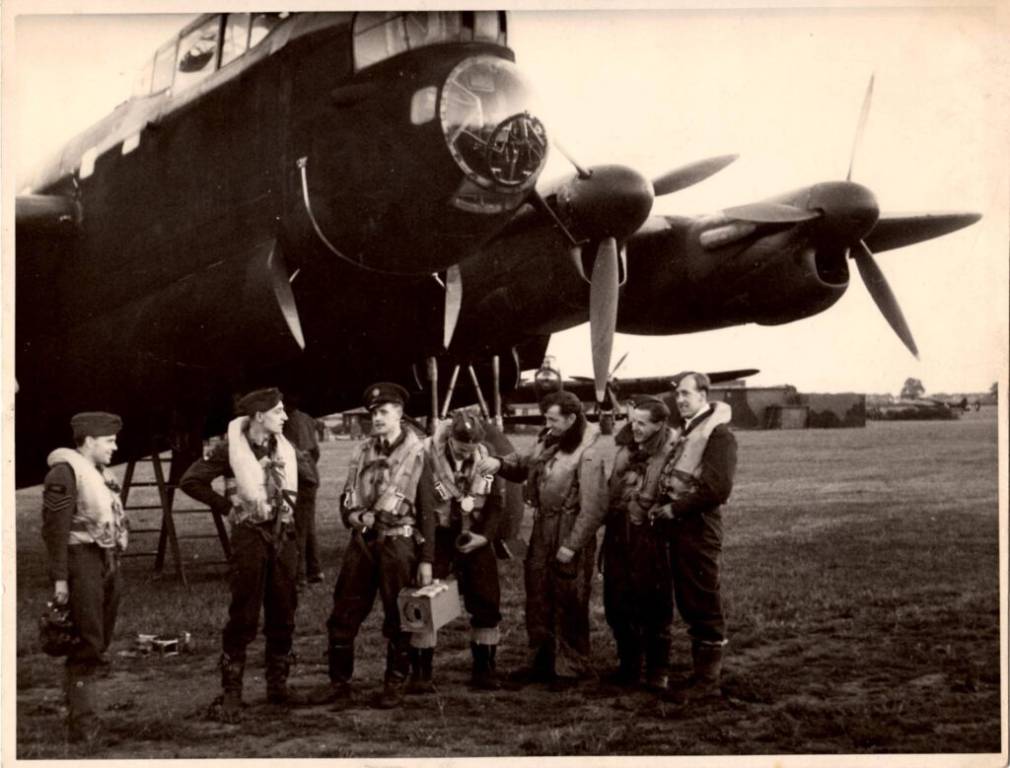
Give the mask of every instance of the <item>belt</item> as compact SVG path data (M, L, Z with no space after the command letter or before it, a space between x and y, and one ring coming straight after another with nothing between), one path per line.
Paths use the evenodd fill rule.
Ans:
M377 530L377 537L380 539L390 537L409 537L413 535L414 531L414 526L409 524L387 527Z

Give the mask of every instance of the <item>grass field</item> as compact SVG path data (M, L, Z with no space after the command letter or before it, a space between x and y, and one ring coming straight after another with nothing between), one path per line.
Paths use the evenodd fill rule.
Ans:
M116 758L354 757L556 755L654 755L999 752L1000 711L996 413L992 407L954 422L869 423L864 430L739 432L740 466L733 496L724 511L724 592L729 630L723 702L679 713L642 691L615 695L592 681L560 694L541 687L481 694L468 692L469 639L463 618L441 632L436 664L437 696L409 697L401 710L390 712L370 708L370 698L380 690L384 648L379 632L380 609L374 610L359 636L355 705L339 712L320 707L281 712L264 703L261 637L250 649L244 723L228 726L204 719L204 709L219 690L216 662L228 598L221 566L192 567L189 589L170 576L154 579L148 558L129 560L110 676L101 683L109 739L94 756ZM58 758L78 755L64 744L60 665L39 651L35 623L49 592L39 528L40 490L34 487L17 493L17 757ZM327 581L301 593L292 681L301 690L325 679L325 619L346 533L337 523L336 498L349 454L348 442L324 443L318 524ZM521 562L501 563L505 617L498 665L506 671L525 662ZM165 658L124 656L137 632L174 634L185 629L196 640L193 653ZM603 616L598 575L592 605L594 663L601 673L615 664L614 646ZM678 618L674 648L674 675L688 672L689 646ZM211 541L183 542L184 554L195 564L219 557Z

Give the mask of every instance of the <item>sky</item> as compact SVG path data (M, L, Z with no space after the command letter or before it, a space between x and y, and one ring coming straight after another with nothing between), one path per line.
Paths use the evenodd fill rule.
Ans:
M651 177L699 158L734 152L740 160L694 188L658 199L653 214L698 214L756 200L819 181L844 178L867 81L875 75L873 102L852 178L874 190L882 211L962 210L983 213L982 222L947 237L877 256L919 345L921 360L916 361L887 326L854 271L849 291L835 306L812 318L777 327L747 326L713 332L665 337L617 336L613 358L629 353L619 376L661 375L688 368L711 371L747 367L762 369L753 385L792 384L804 391L897 392L907 377L920 378L928 392L983 391L1004 374L1008 344L1008 186L1010 115L1006 21L994 8L961 6L952 8L585 11L514 12L510 24L510 45L539 92L544 123L581 164L623 163ZM18 176L127 97L138 65L187 20L187 16L79 16L18 17L12 68L5 72L5 128L12 137ZM555 336L549 349L565 374L591 374L588 325ZM553 152L542 181L572 172L559 153Z

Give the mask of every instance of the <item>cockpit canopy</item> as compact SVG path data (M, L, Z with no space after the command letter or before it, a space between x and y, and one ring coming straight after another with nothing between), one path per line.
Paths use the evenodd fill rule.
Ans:
M153 57L145 63L134 85L132 96L136 98L159 93L171 87L173 93L179 93L199 83L214 72L260 44L267 35L290 14L285 13L239 13L219 14L195 21L159 48Z
M355 15L353 29L355 71L360 70L407 51L436 44L478 41L506 46L506 15L504 11L446 11L440 12L361 12Z

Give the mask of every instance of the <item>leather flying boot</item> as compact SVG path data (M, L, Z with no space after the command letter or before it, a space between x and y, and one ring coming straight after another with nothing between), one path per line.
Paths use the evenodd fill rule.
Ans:
M685 685L670 690L662 696L664 701L680 705L684 705L717 698L722 695L719 685L723 655L723 648L721 644L695 642L692 646L692 652L694 671Z
M411 669L410 678L406 687L406 693L410 695L422 695L434 693L436 689L433 680L433 648L418 648L410 647L410 665Z
M351 688L350 681L353 673L354 663L354 650L353 641L349 643L331 642L327 652L329 681L314 689L307 695L307 703L315 705L340 703L348 701L351 697Z
M473 661L471 681L471 687L480 690L492 691L501 689L501 685L496 672L496 645L488 645L471 642L471 650Z
M232 656L222 652L219 663L221 671L222 693L219 702L218 718L225 723L236 723L241 719L242 703L242 694L245 659Z
M267 691L267 701L272 704L293 706L303 702L299 696L287 686L287 682L290 670L291 660L291 653L273 654L267 653L265 660L265 672Z
M375 706L380 709L392 709L400 706L402 702L405 684L410 670L410 652L409 639L406 635L396 640L387 642L387 657L383 691Z
M71 666L67 666L65 674L65 683L68 708L67 729L68 741L93 746L99 738L102 725L97 715L97 708L94 676L91 670Z

